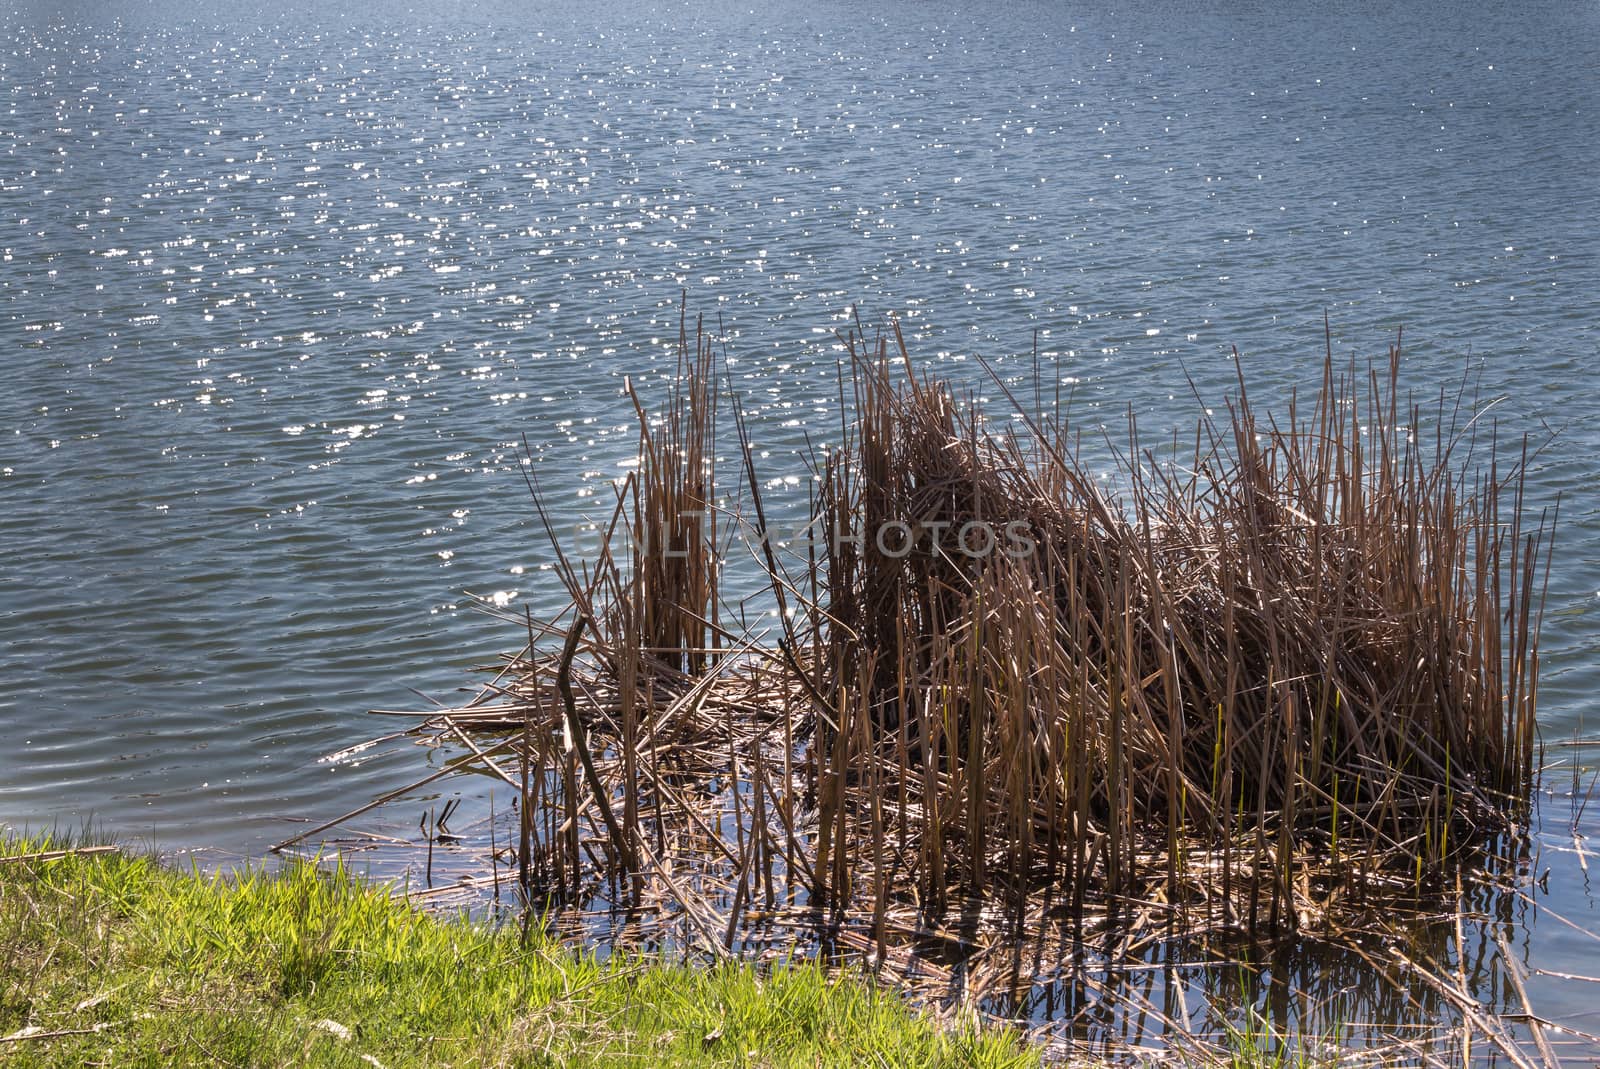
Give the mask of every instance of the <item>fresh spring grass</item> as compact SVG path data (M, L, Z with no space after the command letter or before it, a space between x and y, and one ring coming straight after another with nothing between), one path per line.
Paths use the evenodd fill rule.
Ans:
M536 936L524 947L517 931L420 913L381 889L361 884L336 863L214 876L167 867L150 858L117 852L31 859L70 843L12 837L0 842L0 1065L104 1066L269 1065L353 1066L736 1065L765 1066L1028 1066L1039 1060L1010 1034L970 1026L948 1031L858 978L835 979L808 963L759 972L747 966L699 967L614 957L606 964Z

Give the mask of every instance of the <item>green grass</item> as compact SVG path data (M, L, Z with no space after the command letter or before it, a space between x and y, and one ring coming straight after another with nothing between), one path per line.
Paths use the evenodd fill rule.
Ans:
M289 863L279 871L210 876L122 853L74 854L51 860L23 858L65 846L60 840L9 838L0 852L0 1065L82 1066L287 1065L372 1067L457 1066L1028 1066L1039 1060L1010 1034L970 1027L949 1032L860 978L832 978L809 963L759 972L747 966L699 967L614 957L606 963L540 938L523 947L514 931L425 914L332 866Z

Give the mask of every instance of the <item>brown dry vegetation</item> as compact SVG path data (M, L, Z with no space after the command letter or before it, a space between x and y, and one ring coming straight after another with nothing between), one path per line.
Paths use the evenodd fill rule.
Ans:
M1521 452L1509 463L1459 400L1441 394L1424 413L1402 399L1398 346L1380 366L1337 368L1329 350L1318 387L1274 419L1253 409L1242 377L1222 419L1202 418L1183 449L1146 450L1130 416L1109 480L1085 463L1073 425L1013 397L999 422L914 365L897 329L870 342L856 329L840 379L841 438L815 459L814 542L775 547L739 399L718 389L712 339L685 327L677 386L654 415L639 398L639 467L619 488L604 553L572 561L551 531L572 605L550 621L521 620L528 642L468 707L429 716L418 729L469 747L460 763L501 778L520 797L516 878L530 903L594 904L679 917L695 944L722 955L758 927L806 931L901 978L947 979L962 961L969 993L1015 986L1025 969L973 969L977 946L1061 922L1079 951L1112 934L1134 949L1162 939L1233 948L1359 928L1364 918L1450 890L1461 868L1522 818L1534 774L1538 612L1549 530L1542 517L1525 527ZM764 632L732 628L720 588L728 546L742 541L763 568L779 613Z

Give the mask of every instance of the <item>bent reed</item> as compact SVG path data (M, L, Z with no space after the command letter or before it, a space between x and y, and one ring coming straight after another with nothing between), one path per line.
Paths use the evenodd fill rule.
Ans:
M1402 904L1424 909L1524 821L1534 776L1539 614L1552 525L1523 502L1526 445L1509 457L1457 393L1422 407L1403 399L1399 344L1379 366L1338 368L1329 343L1316 389L1275 417L1257 413L1242 373L1221 417L1202 416L1184 448L1147 449L1132 418L1098 471L1061 406L1029 405L985 362L1008 407L998 418L915 364L897 325L870 341L858 324L844 338L838 442L814 455L811 539L780 545L739 397L718 387L714 339L684 322L677 384L653 414L638 395L639 466L620 483L598 554L572 560L531 482L571 604L553 620L518 619L527 643L466 707L423 715L415 731L471 749L452 765L493 775L517 792L516 879L528 903L607 904L621 916L673 916L689 941L718 957L786 930L856 954L910 985L956 980L969 1003L1015 993L1051 961L988 953L1056 925L1069 955L1132 960L1173 939L1214 955L1388 924ZM739 627L722 585L739 542L760 566L772 609L761 629Z

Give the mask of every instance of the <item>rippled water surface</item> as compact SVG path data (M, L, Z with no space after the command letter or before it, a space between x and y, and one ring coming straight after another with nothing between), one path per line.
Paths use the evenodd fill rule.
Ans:
M1506 432L1545 441L1531 492L1541 505L1564 499L1548 608L1542 714L1549 740L1588 731L1600 678L1600 342L1595 224L1600 212L1600 12L1591 4L1350 6L1337 15L1288 14L1279 4L632 4L241 7L153 2L28 4L5 15L0 53L0 360L0 822L34 825L85 820L162 845L257 852L307 816L333 816L418 772L417 751L379 749L342 764L317 759L381 729L364 711L445 698L515 636L470 608L473 595L548 612L556 593L516 463L526 433L546 486L572 519L633 453L624 374L647 386L671 371L680 291L721 325L772 476L802 475L796 449L835 424L833 332L853 303L868 317L897 312L940 372L981 387L973 352L1022 368L1035 338L1083 419L1117 422L1130 405L1147 429L1190 419L1188 375L1219 400L1231 377L1230 345L1265 389L1315 377L1328 314L1338 354L1378 355L1404 326L1407 380L1425 392L1473 373ZM1566 833L1571 770L1549 777L1554 896L1587 927L1598 907ZM1593 942L1563 959L1597 972Z

